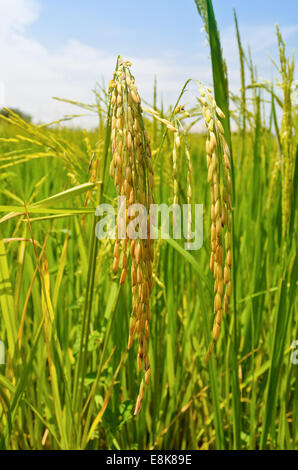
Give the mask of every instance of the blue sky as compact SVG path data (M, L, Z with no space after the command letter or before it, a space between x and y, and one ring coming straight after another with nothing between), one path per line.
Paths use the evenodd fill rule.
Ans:
M193 50L193 42L197 41L201 23L194 0L152 0L148 1L132 0L42 0L40 4L40 15L38 21L31 26L31 33L49 47L55 47L70 37L85 42L93 47L108 48L116 55L121 48L128 55L148 53L153 54L159 54L161 49L170 50L174 48L182 52ZM298 19L298 0L212 0L220 29L233 25L233 11L235 7L239 23L252 26L273 25L277 22L281 26L297 25Z
M189 77L198 78L207 83L211 81L209 56L201 21L193 0L153 0L147 1L125 0L0 0L0 58L1 62L0 81L5 91L5 105L18 106L30 113L38 120L52 120L75 111L70 106L51 101L52 95L76 100L93 101L92 90L96 81L103 78L107 81L111 75L117 54L121 53L133 62L133 70L142 95L150 100L154 75L157 75L159 92L167 104L174 101L184 83ZM224 53L228 63L231 88L236 92L239 86L239 65L234 30L233 7L237 12L243 46L251 45L253 58L258 68L260 78L272 79L276 74L268 56L276 57L277 52L274 25L278 23L286 40L288 54L298 46L298 0L212 0L221 34ZM82 120L83 125L93 124L92 117Z

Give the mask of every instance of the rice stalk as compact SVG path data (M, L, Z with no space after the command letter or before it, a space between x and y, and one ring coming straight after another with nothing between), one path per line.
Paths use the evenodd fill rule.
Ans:
M135 414L139 413L144 393L145 385L149 385L151 372L148 351L150 311L150 295L153 287L152 274L152 264L154 257L153 241L150 237L150 214L148 210L150 205L154 203L153 194L153 171L151 158L150 139L145 129L139 95L135 84L135 80L130 71L130 63L119 59L113 78L110 84L112 111L112 152L113 156L110 166L110 176L113 177L120 196L125 197L124 207L120 208L125 215L127 224L134 218L130 215L130 207L134 204L141 204L147 208L147 215L141 216L139 224L139 237L135 239L130 233L120 234L119 215L117 225L118 233L114 248L113 271L116 273L121 263L120 285L126 281L128 269L128 257L131 256L131 267L130 272L132 295L132 312L129 323L129 335L127 349L132 347L135 334L137 334L139 347L137 359L138 371L144 370L144 376L141 382L135 409ZM143 228L146 232L143 238L141 232Z
M230 157L230 152L224 134L224 130L219 118L224 118L224 114L221 109L217 106L215 101L211 94L211 90L205 88L199 83L200 99L203 115L208 132L208 137L206 141L206 153L208 176L208 181L210 185L211 201L211 245L210 268L214 277L214 312L215 316L212 334L212 341L209 346L206 356L207 364L215 344L219 336L223 313L223 307L226 314L229 312L229 301L231 294L231 273L230 273L232 262L231 240L232 220L232 206L231 199L232 187Z
M282 171L282 233L284 240L288 235L291 209L293 186L294 155L293 144L293 118L292 95L292 91L294 79L294 73L295 63L293 58L291 62L286 56L285 49L285 44L283 40L278 26L276 26L276 31L277 35L280 59L280 70L282 81L279 85L283 92L283 112L281 126L281 139L282 161L281 169Z

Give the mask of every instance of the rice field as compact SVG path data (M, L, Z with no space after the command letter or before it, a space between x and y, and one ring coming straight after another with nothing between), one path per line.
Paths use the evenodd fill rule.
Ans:
M235 13L235 33L238 41L240 89L238 96L229 91L227 70L221 48L220 37L211 0L195 0L209 40L213 84L188 79L169 110L160 105L158 81L152 84L152 103L144 103L138 91L138 79L128 58L116 57L109 87L96 89L93 105L73 102L74 115L78 107L98 115L98 128L88 131L59 122L35 124L11 110L2 110L0 119L0 449L45 450L67 449L113 450L168 449L219 450L298 449L298 410L297 191L298 185L297 116L295 62L285 44L282 30L276 29L276 46L280 59L276 67L277 82L258 80L253 58L245 52ZM185 249L195 222L189 223L183 240L173 237L174 218L170 218L170 238L143 239L119 238L120 226L116 223L116 239L98 239L95 228L102 217L95 210L101 204L110 204L117 210L117 196L126 196L130 204L192 205L203 204L203 242L200 250ZM185 93L190 87L196 99L191 107L183 106ZM198 122L205 131L196 131Z

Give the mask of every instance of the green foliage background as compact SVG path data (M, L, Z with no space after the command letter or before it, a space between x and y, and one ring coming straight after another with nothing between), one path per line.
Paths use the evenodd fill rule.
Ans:
M290 61L282 63L277 73L282 84L280 91L268 83L257 83L252 62L244 56L239 29L234 31L238 38L242 89L238 97L228 92L227 75L211 0L197 1L198 9L204 20L210 44L215 96L218 104L226 113L225 133L232 146L234 187L233 298L230 314L224 318L220 337L208 366L204 359L211 335L213 319L213 280L209 268L210 244L210 204L205 155L205 134L188 134L193 170L193 202L204 204L204 245L198 252L185 252L182 243L169 239L155 242L155 283L151 300L152 321L149 352L153 372L151 386L146 392L141 412L136 418L132 415L139 384L136 363L136 346L126 355L131 299L129 282L119 288L119 280L111 271L113 246L111 241L97 241L94 232L95 223L94 210L99 202L116 202L116 192L108 174L111 151L109 145L108 97L103 90L96 95L96 105L84 107L99 114L99 126L94 132L65 128L62 122L49 126L33 124L12 113L0 119L0 338L5 342L6 363L0 366L0 449L298 449L298 395L297 366L291 362L291 343L298 338L297 314L297 109L294 99L295 85L289 74ZM151 137L154 161L156 202L172 203L173 191L171 138L164 125L147 119L146 124ZM288 231L285 237L282 231L283 161L286 157L292 161L290 210L287 214ZM179 199L186 203L187 171L183 140L179 153ZM286 135L293 151L285 157L284 121L279 122L279 107L282 115L292 113L292 127ZM263 114L264 99L270 103L270 119ZM97 160L98 168L95 184L89 181ZM231 119L238 124L238 132L230 132ZM285 100L285 89L290 89L291 102ZM154 88L153 105L158 107ZM252 106L246 106L248 92ZM171 108L163 117L173 116ZM283 50L280 37L277 46ZM248 66L249 78L244 75Z

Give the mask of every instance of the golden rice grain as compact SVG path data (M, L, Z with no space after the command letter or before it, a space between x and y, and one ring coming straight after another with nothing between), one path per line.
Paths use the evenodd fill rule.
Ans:
M120 195L127 196L125 210L127 224L130 220L127 210L129 206L135 203L140 203L148 207L154 200L152 194L154 182L151 159L150 140L144 128L140 98L136 87L134 78L130 71L130 64L119 59L117 67L114 73L114 80L110 83L111 97L112 118L111 122L112 130L111 136L113 157L110 167L110 175L114 180ZM126 235L126 239L122 241L121 247L122 255L122 268L120 278L120 285L126 282L128 267L128 253L131 258L130 274L132 290L132 313L129 325L129 335L127 349L132 348L135 333L137 333L139 346L137 364L140 371L144 369L144 379L142 379L135 409L135 415L139 412L144 393L144 387L149 384L151 372L148 351L150 308L150 294L153 286L152 275L152 264L154 252L152 239L139 239L135 240ZM120 239L115 241L113 268L114 273L118 270L120 261Z

